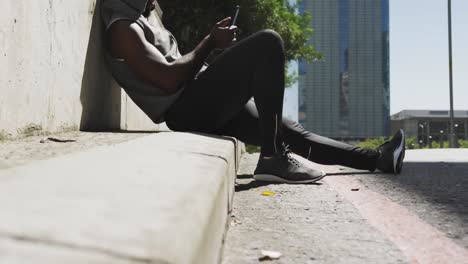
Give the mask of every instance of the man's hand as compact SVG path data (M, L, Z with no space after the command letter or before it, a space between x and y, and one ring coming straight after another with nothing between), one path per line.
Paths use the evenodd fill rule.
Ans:
M237 26L229 26L231 22L231 17L228 17L217 23L216 24L208 37L209 41L210 41L214 48L220 49L224 49L231 46L236 40L235 38L236 36Z

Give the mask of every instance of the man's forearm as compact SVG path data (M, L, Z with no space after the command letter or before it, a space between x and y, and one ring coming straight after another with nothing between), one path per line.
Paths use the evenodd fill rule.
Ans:
M183 56L172 63L171 67L174 67L174 74L177 74L179 76L172 76L180 82L178 86L183 83L187 81L192 80L195 76L200 70L203 65L205 60L214 48L214 46L209 35L201 41L193 51Z
M154 83L163 89L171 92L176 91L182 87L184 83L191 81L200 70L205 60L213 49L216 48L224 49L230 46L235 38L236 26L228 26L230 22L231 18L227 18L217 23L208 36L201 41L193 51L170 63L165 62L162 66L161 63L153 64L158 67L155 67L149 71L161 73L157 76L151 75L154 79Z

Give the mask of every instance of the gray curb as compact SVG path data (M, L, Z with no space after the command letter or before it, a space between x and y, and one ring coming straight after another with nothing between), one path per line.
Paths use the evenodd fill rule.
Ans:
M242 147L235 139L171 132L157 134L116 145L96 148L90 150L0 171L0 263L211 263L217 263L221 260L222 245L228 222L228 214L232 207L235 179Z

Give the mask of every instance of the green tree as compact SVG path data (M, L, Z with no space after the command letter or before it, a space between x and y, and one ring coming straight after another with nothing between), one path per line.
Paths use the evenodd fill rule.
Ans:
M309 61L317 60L321 58L321 54L315 51L312 46L308 45L308 41L314 31L309 25L312 17L308 14L300 15L295 12L296 6L282 0L172 0L159 3L164 12L163 20L166 26L176 37L179 41L179 46L182 53L188 52L194 48L202 38L206 36L213 27L214 23L228 16L232 16L236 5L241 5L241 11L238 18L238 40L245 38L251 34L263 29L272 29L276 31L283 37L286 51L286 60L303 59ZM287 83L291 83L297 79L297 73L287 77Z
M363 148L375 149L381 145L385 143L385 138L383 137L379 137L377 138L369 139L361 142L356 145L357 146Z
M460 140L462 139L458 140L458 141L460 148L468 148L468 140Z
M405 140L405 145L406 149L414 149L419 147L419 144L418 146L417 141L415 137L407 137Z

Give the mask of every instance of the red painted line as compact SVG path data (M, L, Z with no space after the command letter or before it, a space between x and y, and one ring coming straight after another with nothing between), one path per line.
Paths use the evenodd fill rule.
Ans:
M399 248L406 257L410 263L452 263L457 264L468 263L468 250L456 244L443 233L422 220L415 214L384 196L369 190L356 180L349 176L339 176L335 177L327 177L323 180L358 209L360 213L371 225L382 233ZM359 191L351 191L359 187Z

